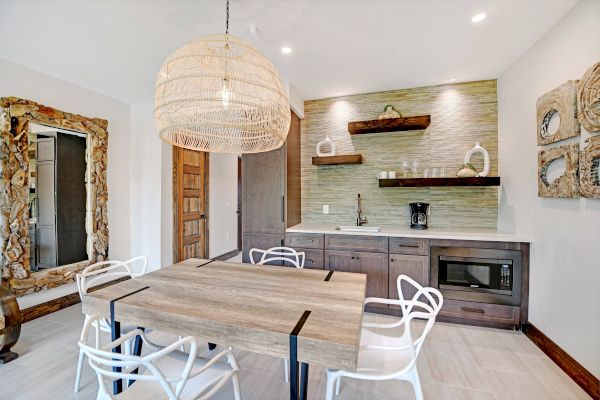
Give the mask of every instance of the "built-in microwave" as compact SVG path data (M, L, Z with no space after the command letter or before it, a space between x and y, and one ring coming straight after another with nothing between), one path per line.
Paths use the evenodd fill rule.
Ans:
M445 298L468 301L512 305L519 305L521 301L521 266L522 255L520 251L495 249L447 247L431 247L431 276L432 286L438 288Z

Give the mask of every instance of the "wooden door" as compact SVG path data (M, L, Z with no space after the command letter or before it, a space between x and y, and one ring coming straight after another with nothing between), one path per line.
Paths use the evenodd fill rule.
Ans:
M423 286L429 286L429 256L411 255L389 254L389 299L398 299L397 279L399 275L407 275L418 283ZM403 281L402 286L402 292L405 300L410 300L417 293L413 286ZM389 306L393 309L401 309L397 306Z
M174 261L177 262L195 257L200 258L208 258L208 167L209 157L207 153L180 148L173 146L174 203Z

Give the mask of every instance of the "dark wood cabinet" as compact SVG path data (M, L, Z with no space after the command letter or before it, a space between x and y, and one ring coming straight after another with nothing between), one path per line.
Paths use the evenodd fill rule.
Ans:
M281 148L268 152L242 155L241 165L242 229L242 257L245 263L249 261L249 250L254 247L264 249L283 245L285 236L285 228L300 223L300 119L291 111L291 125L286 142Z
M325 247L328 249L335 250L358 251L388 253L388 237L372 236L346 235L334 234L327 234L325 237Z
M345 251L327 250L325 253L325 268L334 271L362 273L367 275L367 288L366 297L388 298L388 254L365 252L351 252ZM367 311L376 311L382 309L387 309L387 305L373 305L366 308Z
M423 286L429 286L429 256L398 254L389 254L389 280L388 297L391 299L399 299L397 281L399 275L407 275L418 283ZM402 285L402 292L405 300L411 300L416 293L416 291L412 285L405 282ZM390 310L400 310L400 306L390 305Z
M282 236L278 234L263 234L245 233L242 239L243 243L243 247L246 251L243 252L242 257L242 261L246 263L250 263L249 250L253 248L264 249L269 249L267 248L282 246L283 242ZM269 264L271 265L282 265L282 262L275 262Z
M296 250L305 253L305 257L304 268L313 269L325 269L324 258L324 250L308 249L296 248Z

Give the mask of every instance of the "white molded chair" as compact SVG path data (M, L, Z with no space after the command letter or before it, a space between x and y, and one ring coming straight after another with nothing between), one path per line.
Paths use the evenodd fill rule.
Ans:
M252 264L263 265L276 261L282 261L290 263L293 266L297 268L303 268L305 260L305 252L300 252L288 247L274 247L266 250L252 248L249 252L249 257ZM284 361L285 382L289 382L289 359L285 358ZM257 262L255 257L256 253L261 256Z
M442 294L436 289L428 287L423 287L409 277L400 274L397 281L399 292L399 300L372 298L367 298L364 304L377 303L401 306L403 317L397 322L385 324L375 323L363 323L358 361L358 367L356 372L350 372L327 369L327 379L326 400L333 400L334 383L336 387L336 394L339 395L341 377L347 377L366 380L405 380L410 382L414 388L416 399L423 400L423 395L416 364L418 356L426 337L433 327L435 319L443 304ZM411 300L405 300L402 294L401 281L406 281L418 290ZM376 328L381 330L399 327L403 326L404 330L402 336L391 336L377 333L365 328ZM426 323L422 333L414 340L412 323L414 319L424 319Z
M87 267L75 276L79 295L82 301L90 288L99 284L123 277L129 277L133 279L146 273L148 262L147 256L139 256L126 261L105 261L93 264ZM99 347L100 332L111 333L111 322L107 319L101 318L93 322L96 333L96 347ZM74 392L77 393L80 388L81 371L83 366L84 356L83 350L80 350L77 367L75 387ZM125 332L134 330L137 327L122 326L120 331ZM90 317L86 314L84 326L88 323ZM132 348L129 343L124 347L128 351Z
M78 345L88 358L90 366L96 371L99 384L97 400L125 399L130 400L156 400L160 399L179 400L196 399L201 400L208 399L223 387L228 380L232 379L235 399L241 400L238 375L239 367L230 349L222 351L211 359L199 358L197 352L198 345L194 337L183 338L166 347L158 346L148 340L143 331L138 329L132 331L115 341L101 348L94 347L87 344L89 329L99 322L98 316L89 316ZM154 351L144 356L138 356L111 352L113 348L134 340L138 335L146 346ZM117 379L123 379L123 393L112 397L112 382ZM190 348L190 353L182 353L177 349L188 344ZM121 372L114 371L113 367L121 367ZM227 362L218 361L226 356ZM132 373L138 369L139 374Z
M288 247L273 247L266 250L252 248L249 253L250 260L252 264L263 265L277 261L282 261L290 263L293 266L297 268L303 268L305 260L305 252L300 252ZM255 255L260 254L259 260L257 262Z

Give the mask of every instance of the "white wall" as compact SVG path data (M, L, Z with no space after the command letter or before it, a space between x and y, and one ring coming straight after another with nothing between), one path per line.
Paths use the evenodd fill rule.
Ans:
M145 255L149 258L149 270L158 269L162 263L161 245L162 237L162 222L161 213L163 165L162 160L162 142L155 130L153 118L153 102L136 103L131 106L130 166L131 164L130 175L131 189L130 193L131 209L131 252L132 256Z
M209 181L209 257L215 257L237 249L237 231L238 231L236 210L237 208L237 170L238 156L234 154L229 154L211 153L209 169L210 174Z
M600 254L598 250L600 235L600 199L558 199L538 198L537 190L536 99L542 95L568 80L580 78L588 67L600 60L600 0L583 0L541 39L517 62L498 79L499 105L499 168L503 183L499 212L499 229L529 236L533 241L531 259L529 321L537 327L595 375L600 377L600 291L597 286L600 279ZM582 138L574 140L582 143L588 134L583 131Z
M129 245L130 241L129 159L130 106L125 103L70 83L55 78L37 71L0 59L0 96L5 97L13 96L35 101L42 104L62 110L91 117L103 118L109 121L108 128L109 135L108 146L108 167L107 180L109 196L108 207L109 231L109 257L117 259L125 259L129 257L130 251Z

